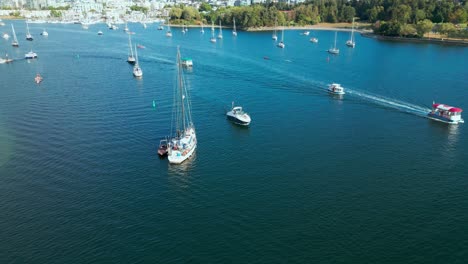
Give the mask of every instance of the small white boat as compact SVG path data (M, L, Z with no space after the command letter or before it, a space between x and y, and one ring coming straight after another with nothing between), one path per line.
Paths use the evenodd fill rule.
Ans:
M38 73L34 79L35 83L38 84L42 82L43 81L43 77Z
M137 49L135 45L135 56L136 60L135 64L133 68L133 75L138 78L142 77L143 75L143 73L141 67L139 65L138 60Z
M300 34L303 35L307 36L311 33L309 31L305 31L302 33Z
M103 35L103 32L102 31L98 31L97 34L98 35Z
M333 83L328 86L328 92L332 94L339 95L343 95L345 94L344 89L341 85L336 83Z
M2 37L6 40L8 40L10 37L8 33L3 33Z
M44 29L41 34L43 36L48 36L48 32Z
M5 58L0 58L0 64L10 63L13 62L13 59L9 58L7 53L6 55L5 53Z
M428 117L431 119L442 122L452 124L464 123L464 121L461 117L461 114L463 110L460 108L449 106L444 104L434 103L433 103L432 107L432 111L428 113Z
M191 58L182 58L181 61L183 67L193 67L193 62Z
M25 54L25 59L33 59L37 58L37 54L31 50L31 51Z
M337 33L335 30L335 34L334 47L329 49L328 48L328 52L331 54L339 54L339 49L336 48Z
M310 42L314 43L318 43L318 38L313 37L313 38L310 39Z
M234 106L234 102L232 102L232 106L231 110L226 113L227 119L236 124L241 125L248 126L251 122L251 118L249 114L243 111L242 107L238 106Z
M128 32L129 30L127 23L126 21L125 26L126 27L122 30L125 32Z
M159 30L163 30L165 28L161 25L159 25L157 29Z

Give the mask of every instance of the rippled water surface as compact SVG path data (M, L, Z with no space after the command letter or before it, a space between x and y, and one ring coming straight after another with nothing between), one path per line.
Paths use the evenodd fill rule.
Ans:
M144 77L140 80L133 78L131 68L126 62L128 39L122 30L110 31L102 24L83 31L79 25L29 25L35 41L26 42L24 21L15 21L20 47L15 49L4 39L0 40L0 50L17 59L14 64L0 64L0 263L463 263L468 257L466 226L468 222L468 135L467 124L450 126L427 119L425 115L433 100L468 109L468 48L462 47L386 42L356 36L356 49L349 49L344 44L350 33L338 32L339 56L329 56L325 51L333 43L334 31L313 31L308 38L293 30L285 32L286 49L279 49L271 39L271 32L240 32L237 38L232 37L229 30L224 30L224 39L215 44L209 42L209 29L202 35L192 27L185 36L176 27L170 40L152 24L146 30L139 24L130 24L134 42L147 47L138 51ZM179 166L170 166L166 159L159 159L156 152L159 141L170 132L177 45L183 55L194 60L193 70L186 73L191 93L193 113L199 144L193 159ZM254 120L249 128L232 125L223 115L233 101L242 105ZM342 98L331 97L324 90L329 82L340 82L348 93ZM21 58L31 49L38 53L38 59L29 62ZM44 82L37 86L33 81L36 72L44 76ZM46 39L39 34L45 26L50 35ZM312 35L319 38L319 44L308 42ZM8 23L1 31L9 31Z

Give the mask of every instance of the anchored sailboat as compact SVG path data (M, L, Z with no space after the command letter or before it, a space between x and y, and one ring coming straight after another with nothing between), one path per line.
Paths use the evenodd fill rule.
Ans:
M135 44L135 57L136 59L135 64L133 68L133 75L136 77L142 77L143 73L142 70L139 65L138 60L137 49Z
M212 21L211 35L210 42L215 43L216 43L216 39L214 35L215 30L214 29L214 22Z
M191 104L188 91L184 77L184 73L182 67L180 51L178 47L177 54L177 83L175 87L174 97L174 110L172 123L175 124L175 133L170 140L167 147L168 151L168 159L171 164L180 164L192 156L197 146L197 142L194 124L193 125L191 114Z
M278 39L277 34L277 18L275 18L275 22L274 31L272 37L272 39L276 41Z
M233 18L233 31L232 32L233 36L237 36L236 26L235 22L235 18Z
M282 30L281 41L276 45L280 48L285 48L284 39L284 27Z
M339 54L339 49L336 48L337 33L335 30L335 34L334 47L329 49L328 48L328 52L332 54Z
M354 34L354 19L353 17L352 25L352 29L351 33L350 40L347 41L346 44L349 48L350 47L354 48L355 47Z
M33 40L33 38L31 34L30 33L28 24L26 21L27 29L26 40L31 41Z
M222 32L221 21L220 19L219 26L219 32L217 37L219 38L217 39L222 39L223 37Z
M11 25L12 29L13 38L12 45L14 47L19 47L19 42L18 42L16 34L14 28L13 24Z
M136 62L133 52L133 46L131 40L131 36L132 35L128 34L129 38L129 52L127 60L127 62L131 64L135 64L135 60Z

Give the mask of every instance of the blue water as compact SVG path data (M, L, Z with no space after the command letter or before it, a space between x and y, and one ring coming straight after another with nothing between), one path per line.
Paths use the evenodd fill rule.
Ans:
M134 43L147 46L137 51L144 74L141 80L133 79L131 66L126 63L128 38L122 30L110 31L102 24L83 31L79 25L30 24L34 42L26 42L24 21L14 21L21 48L10 47L10 41L0 40L0 50L17 59L13 64L0 64L0 263L464 263L467 258L468 188L468 124L451 126L424 118L433 100L468 109L468 49L463 47L387 42L356 36L356 49L349 49L344 44L350 33L339 32L337 41L341 54L333 57L325 52L333 43L334 31L313 31L309 37L300 35L301 31L285 31L286 49L279 49L271 39L271 32L242 32L234 39L228 29L224 30L224 39L215 44L209 42L209 28L202 36L196 28L184 35L175 27L172 38L167 38L151 24L146 30L139 24L130 24ZM183 55L194 60L194 68L185 74L190 87L194 119L199 144L193 159L179 166L171 166L156 153L159 140L170 132L177 45ZM233 101L242 105L254 120L249 128L234 126L225 119L225 112ZM342 98L331 97L323 90L330 82L340 82L348 93ZM31 49L38 53L38 59L29 62L21 58ZM37 72L44 76L43 84L37 85L32 81ZM46 38L38 35L45 26L50 35ZM312 35L319 38L319 44L308 42ZM1 31L10 31L8 23Z

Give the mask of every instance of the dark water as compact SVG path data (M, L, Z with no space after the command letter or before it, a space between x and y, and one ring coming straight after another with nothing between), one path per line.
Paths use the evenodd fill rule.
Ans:
M48 39L38 36L44 25L30 24L35 41L25 42L25 22L17 21L15 26L21 46L14 50L6 40L0 40L1 50L18 59L12 64L0 66L0 263L464 263L468 257L468 164L468 125L450 126L423 118L433 100L468 109L468 48L460 47L382 42L357 36L355 50L344 45L350 33L338 32L339 56L329 56L325 51L333 43L334 32L322 31L301 37L300 31L285 31L286 49L278 49L272 41L270 32L258 33L240 32L235 40L227 29L222 40L215 44L209 42L209 28L203 36L194 28L185 35L173 28L174 37L169 39L153 25L144 30L140 24L130 24L134 42L147 46L139 54L144 76L142 80L135 80L127 62L127 37L122 30L110 31L102 24L83 31L78 25L47 25ZM194 158L181 166L172 166L157 157L156 150L160 139L170 132L176 45L181 46L181 54L194 59L194 70L186 74L192 94L193 113L199 144ZM247 129L229 124L224 115L232 100L238 102L253 118L252 126ZM329 82L338 82L348 89L343 99L332 98L323 90ZM40 58L28 63L22 56L32 48ZM32 80L38 71L45 77L42 84L36 86ZM313 34L320 39L318 45L307 41ZM97 36L97 30L103 30L104 36ZM8 22L2 31L10 31Z

